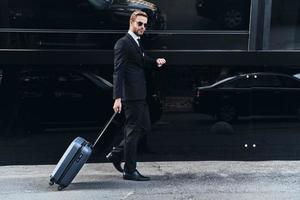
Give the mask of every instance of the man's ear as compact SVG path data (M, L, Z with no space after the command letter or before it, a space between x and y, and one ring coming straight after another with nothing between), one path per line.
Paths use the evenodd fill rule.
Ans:
M132 26L133 22L134 21L130 21L129 25Z

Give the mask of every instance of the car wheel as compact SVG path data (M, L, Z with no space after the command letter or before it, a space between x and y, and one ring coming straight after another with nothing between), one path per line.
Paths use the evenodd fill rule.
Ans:
M234 134L234 130L231 124L227 122L221 121L219 121L215 123L211 126L210 131L211 134Z
M223 105L219 110L219 111L217 115L217 119L220 121L231 122L236 120L237 118L237 113L235 107L231 105Z
M222 20L223 25L227 28L232 29L239 29L244 27L245 25L245 16L241 8L235 7L228 7L224 12L221 20Z

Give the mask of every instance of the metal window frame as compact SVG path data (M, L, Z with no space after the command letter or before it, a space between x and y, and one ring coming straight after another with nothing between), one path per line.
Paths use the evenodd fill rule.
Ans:
M272 4L272 0L252 0L251 3L250 13L249 34L248 49L249 51L264 50L268 49L271 24Z
M228 65L233 66L295 66L299 65L300 51L221 51L176 51L177 50L171 51L160 50L158 51L148 51L154 57L165 57L168 61L168 66L201 66L205 65L224 66ZM82 50L78 51L62 50L11 50L7 50L0 50L0 58L2 66L17 65L36 65L40 66L47 65L68 65L73 66L86 65L113 66L113 52L109 50Z

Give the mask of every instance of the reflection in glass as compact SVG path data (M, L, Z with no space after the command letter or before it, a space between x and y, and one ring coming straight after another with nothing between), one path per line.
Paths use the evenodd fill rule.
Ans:
M298 0L272 0L272 10L271 29L269 39L269 45L266 49L272 49L276 50L283 49L300 49L300 39L299 35L300 21L300 17L299 13L300 3Z
M25 2L20 0L0 0L2 13L1 13L0 28L16 28L18 29L0 33L1 44L0 48L6 49L107 49L111 50L116 40L122 36L128 29L129 17L134 9L141 9L149 15L148 30L143 42L146 49L180 50L183 49L193 50L222 49L246 50L248 45L248 24L249 18L250 0L237 1L235 0L225 0L214 2L201 0L190 1L174 0L170 5L170 1L164 0L67 0L60 1L58 0L29 0ZM219 33L218 30L246 30L239 33ZM200 32L204 30L212 31L211 33Z
M188 1L176 0L172 0L172 4L167 0L68 0L61 1L57 0L29 0L25 1L17 0L0 0L2 9L7 11L2 12L0 26L4 28L52 28L114 30L127 29L129 17L133 10L138 9L145 11L149 16L149 21L150 29L157 30L169 29L170 30L247 30L249 21L250 0L192 0Z
M127 29L128 25L129 17L133 11L133 10L138 9L145 11L149 16L149 25L150 29L164 29L164 18L162 17L160 9L154 4L143 0L138 1L130 0L65 0L61 1L57 0L45 0L41 1L37 0L30 0L25 2L18 0L10 0L4 9L8 10L7 15L2 15L2 18L6 18L9 23L0 23L1 27L6 28L45 28L80 29L95 29L110 30Z
M194 111L212 115L217 117L218 120L232 122L238 119L238 117L249 116L288 116L299 117L300 111L300 80L290 75L278 73L251 73L233 76L226 78L211 85L199 87L196 87L193 101Z
M217 21L222 28L223 29L230 29L228 30L237 29L248 29L250 8L250 0L196 0L196 7L198 16L200 16L208 19Z

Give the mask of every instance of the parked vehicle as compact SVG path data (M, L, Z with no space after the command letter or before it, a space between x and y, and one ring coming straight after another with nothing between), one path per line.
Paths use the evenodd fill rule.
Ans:
M245 29L249 26L250 6L251 0L196 0L196 9L199 16L211 19L216 20L226 28L229 29Z
M113 113L112 84L99 76L92 73L74 70L29 70L21 72L19 82L18 99L21 116L27 130L41 130L45 128L77 127L92 126L100 126L106 122ZM155 94L150 94L148 98L151 120L154 123L160 119L162 112L162 106L159 97ZM124 115L119 116L118 123L122 122Z
M195 88L195 94L193 101L194 111L207 114L218 117L216 118L223 121L231 122L237 119L241 116L287 116L300 117L300 80L292 76L283 74L273 73L249 73L226 78L209 86L199 87Z

